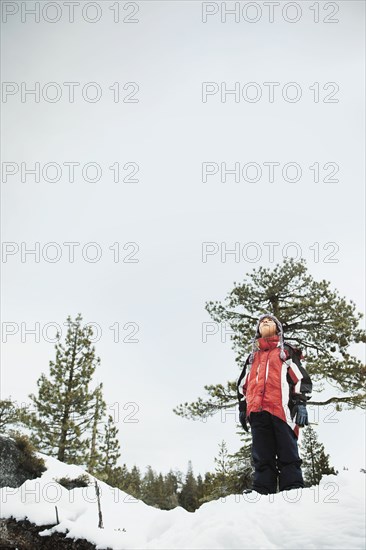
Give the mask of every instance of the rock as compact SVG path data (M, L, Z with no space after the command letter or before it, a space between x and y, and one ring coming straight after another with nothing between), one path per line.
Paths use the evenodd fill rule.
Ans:
M21 465L24 463L24 453L17 446L16 442L11 437L0 435L0 487L11 487L16 488L21 486L27 479L33 479L39 477Z
M95 550L97 546L84 539L79 539L65 538L66 534L54 532L51 536L40 536L39 532L52 527L52 525L38 526L26 520L17 521L12 517L7 519L0 519L0 549L3 550L7 549L30 550Z

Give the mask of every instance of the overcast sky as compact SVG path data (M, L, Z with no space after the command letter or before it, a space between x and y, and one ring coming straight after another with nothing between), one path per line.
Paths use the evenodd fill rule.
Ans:
M2 45L2 131L3 143L2 222L2 312L3 334L1 397L11 396L20 403L36 390L36 381L54 357L53 326L81 312L85 321L98 324L100 335L95 348L102 361L94 381L103 381L105 398L111 410L119 410L119 430L123 463L162 470L185 469L191 459L195 473L212 470L220 441L225 438L231 453L240 446L235 414L196 423L176 416L171 410L180 403L206 395L202 386L236 379L239 373L229 339L223 342L219 332L202 341L202 324L211 321L204 308L207 300L223 300L235 282L259 266L274 267L286 254L304 257L315 280L326 279L362 312L364 308L365 246L364 229L364 3L360 1L284 3L240 2L237 14L225 14L220 2L168 1L118 3L108 1L75 5L73 17L65 3L3 2ZM365 418L360 410L334 415L332 409L318 413L318 433L336 466L363 467ZM38 325L40 338L25 332ZM26 169L37 168L40 181ZM273 257L267 243L276 243ZM236 248L240 256L224 253ZM35 256L24 252L39 247ZM38 7L39 14L25 13Z

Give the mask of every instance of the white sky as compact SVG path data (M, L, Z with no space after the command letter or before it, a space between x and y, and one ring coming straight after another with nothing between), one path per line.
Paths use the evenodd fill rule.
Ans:
M364 4L360 1L337 1L338 15L320 1L318 24L308 2L297 3L303 13L297 24L284 21L281 3L273 23L268 22L268 7L257 1L263 15L257 23L220 21L220 12L202 23L201 2L138 2L137 24L113 23L112 2L100 2L101 19L95 24L85 22L75 7L75 23L69 23L67 8L59 1L60 20L52 24L41 18L38 24L29 15L23 24L20 3L10 2L7 10L20 9L2 24L2 80L30 88L56 81L63 93L60 101L53 103L28 96L23 103L19 92L2 101L3 162L24 163L29 167L55 162L64 168L59 182L35 181L31 175L23 183L18 172L2 183L2 241L32 247L56 241L62 254L58 263L28 256L22 263L20 252L2 259L2 323L16 323L20 329L3 344L0 395L21 401L36 390L36 381L54 357L54 344L30 335L22 339L21 323L27 328L62 322L81 311L86 322L98 323L103 333L95 348L102 361L95 381L103 381L106 402L120 412L121 462L167 471L170 467L186 470L189 458L196 473L212 469L220 440L225 439L233 453L240 445L233 413L225 419L217 416L204 423L185 420L171 413L174 406L204 395L203 384L225 383L239 376L229 340L221 343L219 333L202 343L201 324L211 320L203 308L207 300L223 300L234 284L255 268L282 262L282 249L289 242L298 243L314 279L328 279L341 295L353 300L361 312L364 308L365 245L364 232ZM330 410L320 412L318 431L335 466L363 466L364 442L364 415L359 411L336 414L336 423L329 422ZM233 175L223 184L218 175L201 182L201 163L258 163L264 171L258 182L234 181ZM218 93L201 102L201 82L227 83L227 88L255 81L264 95L259 102L234 101L232 94L222 103ZM252 263L253 247L237 263L232 255L221 261L219 252L202 263L202 242L225 243L228 249L254 242L263 255ZM69 182L64 162L99 163L104 176L94 184L82 180L80 167L73 182ZM139 164L138 183L114 183L109 167L116 162ZM139 83L138 103L114 103L109 87L119 81L122 95L125 82ZM130 321L139 325L138 343L114 342L111 326L118 322L121 328ZM332 168L322 169L325 163L337 163L339 183L315 182L310 166L320 163L322 179ZM133 250L122 246L130 241L138 244L137 263L114 262L110 246L120 242L122 258ZM96 81L103 92L99 103L85 102L79 88ZM89 242L97 242L103 256L96 264L84 260L79 249ZM303 175L297 183L282 180L281 169L287 162L297 162ZM296 104L283 100L281 91L288 82L296 82L303 95ZM79 82L74 103L68 103L64 82ZM322 89L329 81L338 84L337 103L322 102L335 88ZM274 183L269 183L265 163L280 162ZM69 263L66 242L82 243L75 251L75 263ZM267 82L279 82L273 103L269 103ZM265 242L280 243L271 262ZM128 422L131 402L137 403L136 423ZM316 103L310 86L319 81L320 101ZM319 243L320 261L314 261L313 243ZM121 2L121 18L134 9ZM326 16L339 19L339 23L323 23ZM324 261L334 249L336 262ZM45 16L55 17L51 7Z

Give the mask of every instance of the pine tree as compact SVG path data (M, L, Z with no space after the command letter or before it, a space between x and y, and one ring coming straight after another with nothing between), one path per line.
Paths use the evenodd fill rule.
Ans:
M226 444L223 439L219 446L219 452L218 457L214 457L215 469L215 478L216 492L217 498L227 495L229 488L231 484L231 477L230 466L227 448Z
M103 385L102 383L95 389L95 400L91 434L91 442L88 463L88 470L92 475L96 470L98 464L102 463L103 457L99 448L103 443L103 438L99 427L103 420L106 409L106 404L103 398L102 389Z
M109 485L116 487L121 490L133 496L137 496L128 491L130 474L127 467L125 463L123 465L118 467L114 468L109 477Z
M246 443L236 454L229 455L225 441L222 441L219 445L219 456L214 458L215 466L215 472L211 477L207 479L209 482L206 487L204 498L200 497L201 502L212 500L227 496L231 494L238 494L243 492L243 490L251 486L252 469L250 456L251 448L248 439L248 434L246 434Z
M245 489L251 488L252 485L254 469L252 463L252 458L251 454L252 450L252 436L248 433L244 432L244 434L240 434L240 438L243 444L237 452L228 455L229 463L229 467L231 474L231 484L230 488L232 494L242 494Z
M7 426L16 424L18 420L19 416L18 415L18 411L14 402L10 399L0 400L0 430L4 432Z
M206 303L206 309L214 321L228 325L233 333L231 337L239 368L242 369L246 358L251 350L251 340L260 314L267 312L274 314L283 325L285 339L303 351L306 358L306 367L314 383L327 381L342 392L343 396L333 396L325 402L311 401L315 405L324 405L334 401L339 411L344 404L350 408L359 407L365 408L365 381L366 367L362 362L348 352L349 346L357 343L366 342L366 332L357 327L364 314L355 312L355 303L339 296L339 291L330 289L330 283L324 280L317 282L307 273L306 262L303 258L296 262L291 258L286 258L282 265L277 265L272 271L262 266L247 274L247 280L239 284L234 282L234 287L228 295L224 304L218 301ZM198 398L196 402L190 403L186 402L173 409L176 414L183 417L194 419L210 416L222 409L227 409L237 406L236 386L236 380L221 384L203 386L209 395L207 399Z
M319 485L323 475L337 474L333 467L330 466L329 461L329 455L325 454L324 445L318 441L317 435L313 428L309 425L302 431L302 440L300 445L301 455L303 461L302 466L304 475L305 486Z
M93 409L97 391L88 389L96 368L100 363L100 359L95 356L95 349L92 345L91 338L93 333L90 326L82 326L82 317L79 313L74 322L69 315L67 319L67 332L64 345L59 342L55 345L56 353L55 362L50 361L50 371L48 379L44 372L37 381L38 395L29 394L35 410L27 414L25 421L32 430L31 440L40 451L56 457L60 461L77 464L86 464L88 460L88 451L90 447L90 441L88 437L93 418Z
M210 472L206 472L204 478L202 486L197 491L198 505L208 502L215 499L215 486L216 488L215 474Z
M166 497L164 479L164 478L161 472L159 474L156 479L156 498L155 505L160 509L166 509Z
M178 480L176 474L175 475L171 469L164 477L164 490L165 500L164 509L169 510L174 508L179 505L178 496Z
M199 504L201 504L201 499L203 499L205 493L204 492L204 483L201 474L198 474L197 477L197 499Z
M140 499L141 495L141 474L139 469L135 464L132 468L128 478L128 483L127 487L126 492L131 495L138 499Z
M98 454L100 457L100 461L96 469L99 477L108 483L113 471L116 466L118 459L121 455L120 450L120 444L118 440L118 429L114 423L113 417L109 414L107 423L105 426L104 436L98 450Z
M145 473L142 480L141 493L141 499L147 504L153 506L156 504L158 497L156 489L156 474L150 465L148 465Z
M188 467L187 472L183 486L181 491L178 497L179 504L188 511L192 512L196 510L199 505L197 497L197 483L194 476L191 461L188 461Z

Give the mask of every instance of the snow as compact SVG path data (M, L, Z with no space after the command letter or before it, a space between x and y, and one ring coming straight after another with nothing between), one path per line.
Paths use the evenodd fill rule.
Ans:
M60 524L40 532L45 536L55 531L67 533L66 537L87 539L101 549L111 548L115 550L132 549L284 549L363 549L365 545L365 474L354 470L341 471L337 476L324 476L319 486L264 496L254 492L244 495L234 495L204 504L193 514L180 507L167 511L160 510L135 499L126 493L99 481L104 529L98 529L98 511L94 485L69 491L53 480L65 476L73 478L85 473L82 468L62 463L41 453L36 453L45 459L47 469L40 478L27 481L19 488L0 488L0 517L26 518L37 525L52 525L56 523L55 509L57 505ZM88 474L92 483L96 479Z

